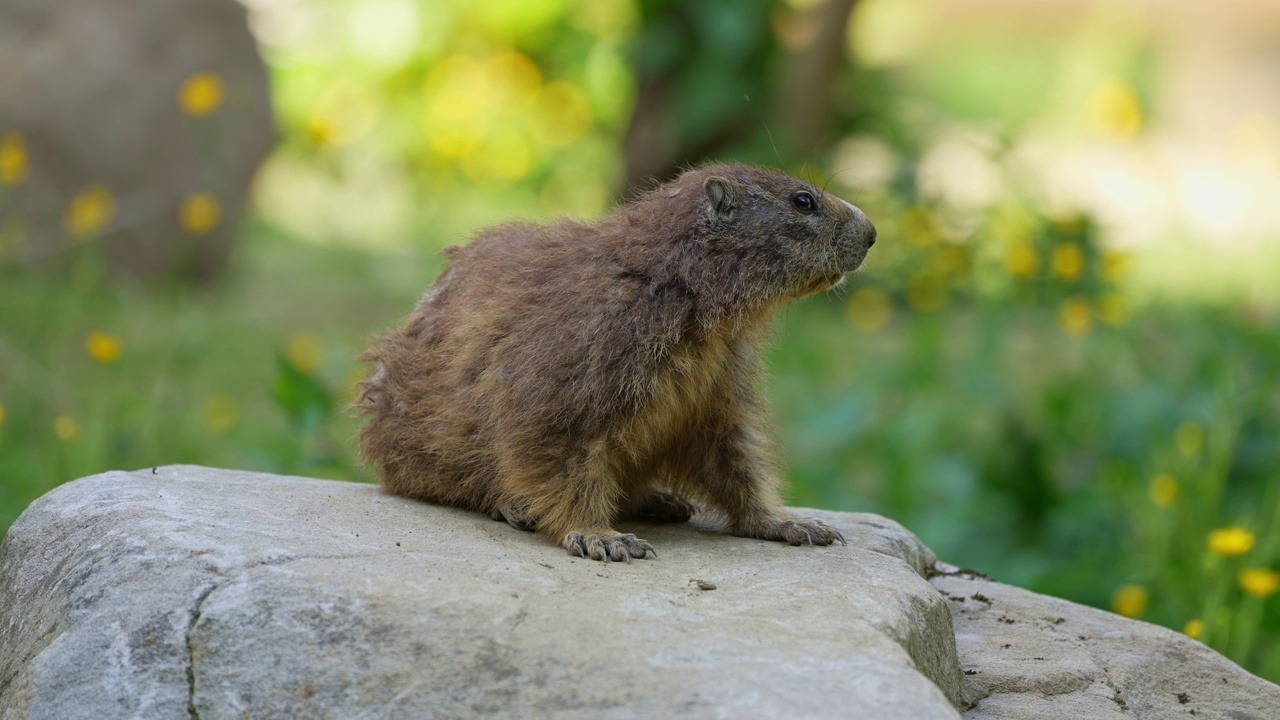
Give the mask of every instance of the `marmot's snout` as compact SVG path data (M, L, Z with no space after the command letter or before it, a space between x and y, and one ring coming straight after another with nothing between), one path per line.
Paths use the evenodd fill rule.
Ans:
M877 230L862 210L847 201L841 200L849 209L852 213L853 217L848 223L849 230L856 236L863 240L868 248L874 244L877 236Z
M866 257L868 251L875 242L877 237L877 230L867 216L857 207L846 201L841 200L850 210L853 217L845 222L842 228L840 240L842 263L842 270L846 272L857 270L862 264Z

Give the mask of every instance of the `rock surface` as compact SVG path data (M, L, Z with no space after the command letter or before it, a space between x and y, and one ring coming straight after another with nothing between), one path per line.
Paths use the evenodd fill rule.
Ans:
M691 526L633 528L656 546L661 558L616 565L572 558L547 540L475 514L389 497L373 486L186 467L98 475L60 487L34 503L9 531L0 558L0 717L357 717L363 712L385 717L771 717L957 718L960 681L948 602L921 577L935 559L911 534L877 516L812 513L844 530L849 547L797 547L703 533Z
M892 719L1218 718L1264 720L1280 719L1280 690L1179 633L1004 585L940 564L914 536L890 521L870 515L812 512L845 532L849 547L799 548L702 532L695 525L627 527L654 543L661 558L610 565L570 557L546 540L481 516L390 497L372 486L181 466L95 476L60 487L34 503L11 529L0 551L0 718L345 717L822 717Z
M1129 720L1155 718L1220 718L1226 720L1280 720L1280 687L1252 675L1206 646L1166 628L1122 618L1117 615L1001 584L939 563L932 584L950 600L964 682L965 720Z
M251 179L274 139L266 70L247 24L244 7L233 0L0 0L0 136L15 132L22 140L27 170L18 184L0 189L0 260L62 260L70 248L101 243L111 263L143 279L175 272L207 279L217 275L227 261ZM112 200L82 214L79 231L66 228L74 198L94 186L104 187ZM202 193L213 197L220 212L197 219L184 231L178 219L185 200ZM186 114L179 99L188 78L217 76L196 94Z

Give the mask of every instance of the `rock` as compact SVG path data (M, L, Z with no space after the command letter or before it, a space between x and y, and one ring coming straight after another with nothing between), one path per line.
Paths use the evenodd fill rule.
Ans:
M872 515L806 511L844 530L849 547L799 548L702 532L708 525L628 526L653 543L661 558L611 565L570 557L546 539L472 513L390 497L367 485L178 466L95 476L62 486L35 502L12 527L0 551L0 718L345 717L761 717L788 716L993 720L1200 718L1271 720L1280 717L1280 688L1248 673L1200 643L1172 631L1008 586L936 562L931 552L898 524Z
M1122 618L1117 615L1004 585L940 563L931 583L950 600L960 662L964 675L964 719L1106 720L1128 718L1221 718L1233 720L1274 720L1280 717L1280 687L1254 676L1201 643L1166 628Z
M811 512L845 531L849 547L801 547L702 533L695 525L633 527L659 550L660 558L613 565L570 557L546 539L472 513L390 497L373 486L186 467L111 473L66 484L38 500L14 523L0 552L0 717L354 717L364 712L409 717L733 717L804 716L932 719L959 717L960 677L948 602L921 577L935 561L930 552L900 526L875 516Z
M61 0L0 0L0 137L8 137L9 171L0 181L0 261L61 259L69 248L102 244L107 260L141 279L176 273L208 279L217 275L227 260L254 172L271 145L274 137L266 71L247 26L244 8L233 0Z

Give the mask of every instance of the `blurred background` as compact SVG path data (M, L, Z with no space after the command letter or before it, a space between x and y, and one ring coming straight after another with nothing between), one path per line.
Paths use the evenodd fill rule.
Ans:
M1280 52L1280 2L1170 0L487 0L483 4L432 0L115 0L0 0L0 531L56 484L104 470L184 463L372 481L353 453L354 420L341 411L362 371L354 359L370 335L399 323L443 265L436 253L478 228L512 218L599 217L628 192L709 158L779 166L862 206L881 233L865 268L842 289L783 311L768 357L768 387L797 505L883 513L909 526L945 560L1020 585L1162 624L1204 641L1256 673L1280 681Z

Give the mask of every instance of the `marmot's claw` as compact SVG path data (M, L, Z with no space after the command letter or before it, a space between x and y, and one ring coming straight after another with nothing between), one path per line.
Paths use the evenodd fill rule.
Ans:
M651 552L656 559L657 554L649 543L631 534L622 534L618 533L585 535L577 532L569 532L562 543L569 554L605 562L630 562L631 558L644 559Z
M801 544L799 537L799 528L796 522L792 521L785 521L781 527L781 538L793 546L797 546Z
M653 547L646 541L640 540L641 546L641 553L640 557L643 558L645 555L645 553L652 553L654 558L657 559L658 555Z
M579 557L586 558L587 554L585 546L583 542L583 536L579 533L568 533L563 542L563 546L570 555L575 555Z
M807 529L798 522L789 520L784 522L782 526L782 539L786 540L791 546L799 546L808 542L811 546L815 545L813 536L808 529Z
M848 545L840 531L814 519L800 520L778 519L770 522L761 531L744 533L749 535L766 539L784 541L794 546L799 546L807 543L812 546L828 546L838 541L844 545Z

